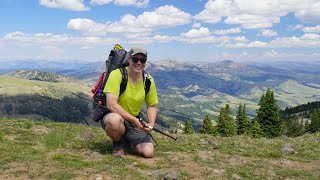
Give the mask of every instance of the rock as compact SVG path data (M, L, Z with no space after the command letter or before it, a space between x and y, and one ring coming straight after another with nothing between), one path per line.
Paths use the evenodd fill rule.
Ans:
M242 180L243 178L237 174L233 174L232 177L233 180Z
M278 164L288 167L290 167L294 164L290 163L292 162L286 159L281 158L277 161L277 165Z
M212 147L214 149L219 149L220 147L220 142L216 140L210 140L209 143Z
M104 156L101 154L97 152L89 150L85 151L84 150L83 154L86 158L86 159L94 161L99 161L104 159Z
M285 140L289 139L286 135L282 135L278 137L278 139Z
M95 179L96 180L103 180L103 176L101 175L97 175Z
M286 154L287 155L294 154L297 152L289 145L284 145L286 146L282 148L282 153Z
M221 169L213 169L212 172L215 176L219 176L223 174L224 172L225 174L225 170Z
M180 171L178 169L174 168L170 168L168 169L160 169L150 172L147 173L147 175L150 175L154 177L154 179L165 179L174 180L179 179L180 175Z
M203 139L200 139L199 145L200 144L201 145L205 145L209 144L209 142Z
M86 141L90 141L94 139L94 137L92 133L91 132L87 132L83 134L81 140Z

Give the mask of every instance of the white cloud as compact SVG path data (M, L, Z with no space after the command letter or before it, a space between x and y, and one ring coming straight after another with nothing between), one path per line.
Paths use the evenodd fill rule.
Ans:
M84 46L79 49L81 49L85 50L95 48L92 46Z
M107 33L108 31L108 22L107 24L97 23L89 19L85 19L78 18L74 19L70 19L67 26L70 29L75 30L82 31L88 34L95 35L103 35Z
M280 37L274 40L273 40L269 43L269 47L277 48L290 47L320 47L320 35L318 34L305 34L300 37L294 37L296 36L290 37Z
M244 51L245 52L235 53L224 53L218 54L213 58L216 60L220 60L231 59L235 61L242 62L250 62L268 61L270 62L282 60L280 61L294 61L301 60L316 61L320 58L320 54L316 54L292 53L287 53L279 52L275 50L272 49L272 50L261 53L251 53Z
M202 27L198 29L192 29L186 33L182 33L181 36L188 38L201 38L208 37L210 36L210 32L208 28Z
M218 45L219 46L227 48L281 48L302 47L310 47L314 48L316 47L320 47L320 34L315 34L309 33L303 35L299 37L294 36L292 37L279 37L269 42L256 41L250 42L242 42L238 41L238 43L234 38L233 40L235 41L231 41L227 43Z
M319 0L266 0L262 1L248 0L208 0L203 11L198 14L194 16L194 19L202 21L208 23L217 23L222 21L228 24L238 24L242 27L246 29L260 29L272 27L273 24L280 22L280 17L288 15L290 13L294 13L296 17L303 21L316 23L320 22L320 4Z
M304 32L309 33L320 33L320 25L316 25L318 26L310 27L305 27L301 30Z
M15 32L5 35L2 40L8 43L11 42L15 42L20 45L73 45L97 45L114 44L114 42L118 42L120 40L116 38L110 38L88 37L75 37L64 34L60 35L56 35L49 33L44 33L28 34L21 32Z
M242 32L241 31L241 29L239 28L229 28L231 29L227 29L217 30L213 31L214 34L218 34L222 35L229 34L234 34Z
M278 23L280 22L280 18L278 17L266 16L260 15L244 14L240 14L242 15L231 16L227 17L227 18L224 22L227 24L240 24L243 28L248 29L258 29L271 27L273 23Z
M111 3L113 0L91 0L90 3L90 4L99 5L103 5Z
M60 54L64 52L65 51L61 48L57 46L49 45L44 46L40 47L47 53L54 54Z
M236 36L238 37L234 37L234 41L236 42L240 42L244 43L245 42L249 42L249 40L244 36Z
M83 4L83 0L39 0L39 4L45 6L45 7L54 8L70 10L75 11L85 11L90 9Z
M139 37L133 38L135 39L131 39L127 42L130 44L144 44L161 43L166 43L174 41L178 39L176 36L157 35L150 37L145 36Z
M253 42L245 43L241 43L241 42L239 43L231 44L227 44L223 47L230 48L266 48L268 44L269 43L259 41L255 41Z
M114 3L119 5L120 6L131 6L142 7L146 7L148 5L149 1L150 0L114 0Z
M261 33L258 34L258 36L271 37L276 36L279 34L277 32L269 29L264 29L266 30L262 30Z
M172 27L186 24L191 22L191 15L182 11L174 6L169 6L164 6L159 7L151 12L144 12L143 14L136 16L130 15L132 14L127 14L122 17L120 21L112 23L107 23L103 24L101 23L97 23L89 19L80 19L82 18L75 19L71 19L68 24L68 28L71 29L81 31L88 34L93 35L104 35L108 33L147 33L152 31L153 29L160 28Z
M307 23L315 23L319 24L320 22L320 1L318 0L305 0L301 2L299 0L299 4L296 6L301 7L301 6L304 8L299 8L299 9L295 14L295 16L301 20L302 22ZM301 4L304 3L306 4Z
M268 51L260 55L257 55L255 59L251 59L253 60L274 61L282 60L291 61L303 60L314 61L319 59L320 58L320 54L312 53L314 54L298 53L287 53L279 52L275 50L270 50L272 51Z
M108 4L112 2L117 5L122 6L132 6L141 7L145 7L149 4L149 0L91 0L90 3L90 4L97 5L103 5Z
M291 25L287 28L292 31L302 29L304 26L302 24L298 24L294 26L292 25Z
M192 26L192 28L198 29L199 28L203 26L199 23L194 23Z

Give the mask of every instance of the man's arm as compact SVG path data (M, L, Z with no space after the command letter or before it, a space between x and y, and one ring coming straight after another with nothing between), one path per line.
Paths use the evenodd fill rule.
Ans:
M154 127L157 113L157 106L155 105L151 106L150 105L147 109L147 116L149 121L150 122L144 125L146 125L143 130L146 132L149 132L153 129L148 127L149 126L150 126Z
M153 127L155 124L155 122L157 114L157 105L151 105L153 106L149 106L147 109L147 114L149 122L148 124Z
M106 96L107 108L112 112L120 114L124 119L134 124L137 128L142 129L143 127L143 126L139 121L139 119L133 116L122 108L118 103L118 96L110 93L107 93Z

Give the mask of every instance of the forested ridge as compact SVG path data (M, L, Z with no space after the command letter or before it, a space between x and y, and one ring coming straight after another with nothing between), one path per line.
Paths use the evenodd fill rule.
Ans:
M316 101L312 102L309 102L305 104L298 105L298 106L288 108L288 107L284 110L281 111L282 116L284 117L288 117L293 115L294 114L300 114L300 116L307 117L309 117L310 112L317 109L320 109L320 101Z
M61 122L85 123L85 118L89 117L90 111L88 105L86 102L76 97L70 97L66 96L60 99L58 98L54 98L37 94L32 95L26 95L6 96L0 95L0 115L3 116L13 117L18 116L27 117L31 117L35 119L44 119Z

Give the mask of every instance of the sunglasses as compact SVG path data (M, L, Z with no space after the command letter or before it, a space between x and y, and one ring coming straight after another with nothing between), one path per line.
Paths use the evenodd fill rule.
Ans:
M137 63L139 60L142 64L146 63L147 59L148 58L139 58L131 57L132 61L135 63Z

